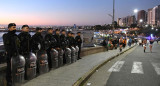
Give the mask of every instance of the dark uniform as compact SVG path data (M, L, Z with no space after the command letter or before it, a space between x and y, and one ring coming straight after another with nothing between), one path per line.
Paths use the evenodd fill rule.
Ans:
M76 36L75 38L75 42L76 44L79 48L78 55L78 59L80 59L80 55L81 49L82 40L80 36Z
M20 54L25 55L29 54L31 50L31 34L30 36L29 32L21 32L18 36L20 40L20 44L21 46L20 50Z
M69 37L66 37L68 43L68 47L71 48L73 44L72 40L73 42L73 38L68 36Z
M68 46L68 44L66 36L63 34L61 34L60 39L61 45L60 43L61 49L63 49L64 52L66 51L65 50ZM63 62L65 65L66 61L65 52L64 54L63 57Z
M60 45L63 50L66 48L68 43L67 44L67 39L65 35L62 34L60 37L60 39L61 45Z
M49 66L50 69L52 67L51 58L51 54L50 53L51 49L57 47L55 46L56 44L56 40L52 34L48 33L47 35L46 33L45 40L46 41L48 45L46 45L50 47L47 49L48 60Z
M36 32L37 33L33 35L32 38L32 51L35 53L37 53L38 50L44 50L45 49L43 36L40 34L42 33Z
M7 65L6 74L6 78L8 86L12 86L12 77L11 72L12 74L11 69L11 59L13 56L17 56L19 51L20 46L20 42L17 35L14 33L17 31L13 30L15 31L8 31L8 33L4 34L3 37L4 46L7 53Z
M60 48L61 44L60 35L55 34L54 37L56 40L57 41L55 46L56 48Z

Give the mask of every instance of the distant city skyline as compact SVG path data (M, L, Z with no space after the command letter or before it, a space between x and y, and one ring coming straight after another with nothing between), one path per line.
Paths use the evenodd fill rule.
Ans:
M108 16L108 14L112 14L112 2L113 0L24 0L26 1L20 0L0 0L0 24L7 24L11 22L13 22L17 24L18 25L28 24L29 25L55 25L70 26L75 24L78 25L94 25L99 24L101 25L106 24L110 24L112 21L111 17ZM116 9L115 14L115 21L119 18L129 15L134 15L133 11L134 9L143 10L147 10L156 6L160 4L160 0L115 0L116 1L115 8Z

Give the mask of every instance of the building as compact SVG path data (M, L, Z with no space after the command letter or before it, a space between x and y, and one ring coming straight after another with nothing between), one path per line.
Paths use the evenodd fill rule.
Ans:
M152 25L152 9L154 8L150 8L149 10L148 8L148 15L147 20L147 24Z
M136 19L134 15L133 16L129 16L125 17L119 19L119 23L117 23L121 26L131 26L131 25L136 23Z
M147 12L144 10L140 10L137 15L137 22L139 26L142 25L147 24Z
M152 26L160 26L160 5L156 6L154 8L148 9L148 19L147 24L151 25Z

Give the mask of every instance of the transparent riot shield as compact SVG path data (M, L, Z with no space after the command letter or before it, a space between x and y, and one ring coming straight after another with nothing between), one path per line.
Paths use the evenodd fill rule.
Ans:
M13 86L15 85L18 86L22 83L24 82L25 70L25 58L23 56L19 55L17 56L13 56L11 60L11 66L12 76Z
M75 55L77 55L75 57L75 61L77 61L78 57L79 47L77 46L75 47L76 51Z
M63 66L63 55L64 53L62 49L58 50L58 65L59 67Z
M37 58L35 54L33 53L28 53L30 54L25 56L26 62L26 69L25 67L26 73L25 71L26 75L26 79L28 80L32 79L36 77L36 68L37 68L36 64Z
M74 63L76 58L75 52L76 54L76 49L73 47L71 47L71 62Z
M51 53L51 61L52 67L53 69L58 68L58 51L56 49L52 49L54 50L51 50L50 55Z
M42 50L41 50L37 52L37 61L38 67L37 65L38 69L39 74L43 74L49 71L48 63L48 59L46 51Z
M71 49L70 48L66 48L65 51L66 64L71 64Z

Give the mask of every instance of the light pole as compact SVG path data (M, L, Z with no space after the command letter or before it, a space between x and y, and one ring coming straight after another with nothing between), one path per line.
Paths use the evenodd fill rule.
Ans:
M115 13L115 0L113 0L113 19L112 20L113 24L113 28L114 30L114 25Z

